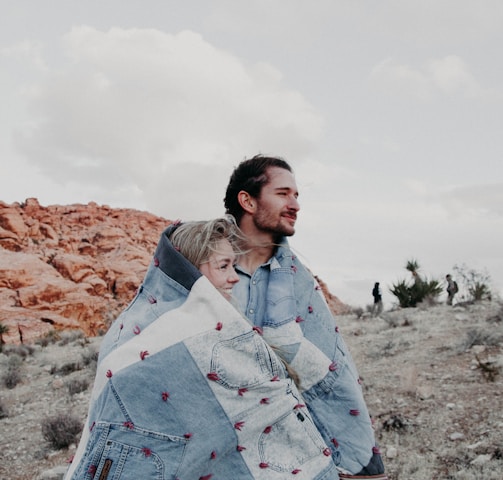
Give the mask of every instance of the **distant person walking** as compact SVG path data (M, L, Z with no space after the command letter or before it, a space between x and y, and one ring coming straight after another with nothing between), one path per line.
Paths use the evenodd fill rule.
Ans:
M372 310L372 315L374 316L378 316L382 313L383 307L382 299L382 295L379 282L376 282L372 291L372 293L374 300L374 304Z
M447 305L452 305L455 294L459 291L457 283L452 279L451 274L447 274L446 277L447 285L447 289L446 289L448 296L447 301Z

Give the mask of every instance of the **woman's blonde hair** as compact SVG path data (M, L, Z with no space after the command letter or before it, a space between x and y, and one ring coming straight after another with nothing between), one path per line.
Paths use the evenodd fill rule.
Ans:
M245 239L234 219L230 214L223 217L207 221L194 221L183 223L174 230L169 237L174 247L195 266L199 268L203 263L207 262L211 254L217 250L218 242L225 239L230 242L234 251L238 254L242 253Z

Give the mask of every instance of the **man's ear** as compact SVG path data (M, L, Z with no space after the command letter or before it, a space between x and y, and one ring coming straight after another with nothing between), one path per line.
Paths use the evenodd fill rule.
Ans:
M247 192L242 190L238 194L237 198L240 205L245 212L250 213L254 213L256 205L256 202L254 198Z

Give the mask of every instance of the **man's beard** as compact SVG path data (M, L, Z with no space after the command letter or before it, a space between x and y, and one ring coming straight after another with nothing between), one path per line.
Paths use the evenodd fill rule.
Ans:
M254 219L255 226L261 231L271 233L275 241L279 240L282 237L286 236L286 237L295 235L295 228L291 225L286 226L281 223L282 216L280 220L274 223L270 221L270 217L265 213L263 214L258 214Z

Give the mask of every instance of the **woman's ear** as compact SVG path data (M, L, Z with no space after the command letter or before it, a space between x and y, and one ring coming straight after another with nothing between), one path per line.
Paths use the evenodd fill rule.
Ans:
M237 198L240 205L245 212L250 213L254 213L255 209L256 203L254 199L248 192L244 191L240 191L238 194Z

